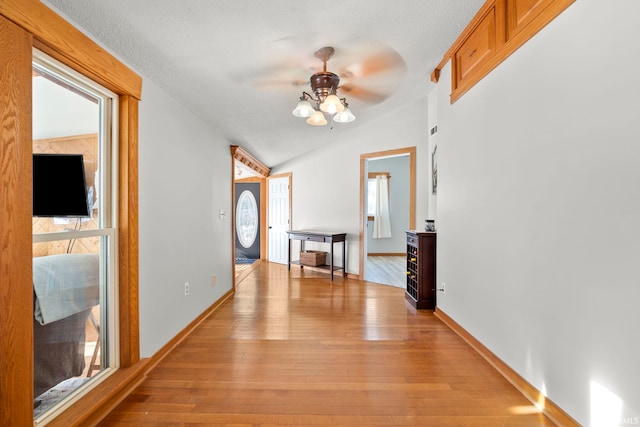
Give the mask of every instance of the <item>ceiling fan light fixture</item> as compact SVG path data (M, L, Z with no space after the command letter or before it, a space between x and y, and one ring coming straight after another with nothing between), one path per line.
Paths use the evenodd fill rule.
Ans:
M322 126L327 124L327 120L326 119L321 111L316 110L306 121L309 124L315 126Z
M337 74L327 71L327 61L331 58L335 51L333 47L326 46L320 49L315 52L314 56L323 62L323 70L316 73L310 77L309 82L313 94L303 91L298 103L292 114L297 117L308 117L306 121L309 125L322 126L327 124L327 120L322 112L326 112L331 116L332 120L343 123L347 123L356 119L347 107L348 105L345 98L339 98L336 93L340 83L340 78ZM317 108L311 107L314 102Z
M313 106L306 100L303 96L296 106L292 113L294 116L299 117L307 117L311 116L311 115L314 110Z
M343 111L345 107L344 106L341 101L336 94L329 94L325 99L320 105L321 110L330 114L334 114Z
M344 110L336 114L334 118L334 121L340 123L346 123L353 122L356 118L348 107L345 107Z

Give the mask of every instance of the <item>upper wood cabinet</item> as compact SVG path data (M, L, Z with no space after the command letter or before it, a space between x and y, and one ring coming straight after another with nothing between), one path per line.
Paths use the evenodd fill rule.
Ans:
M495 2L490 2L490 6L479 18L475 26L464 39L459 47L453 54L453 89L455 90L463 87L481 70L482 66L488 62L491 57L493 57L504 42L504 32L499 30L501 20Z
M555 0L507 0L507 38L510 39L514 37L518 32L522 30L538 15L546 8L552 4Z
M576 0L487 0L453 45L447 52L442 60L431 76L432 81L437 82L442 68L451 59L452 81L451 104L459 98L493 69L569 6Z

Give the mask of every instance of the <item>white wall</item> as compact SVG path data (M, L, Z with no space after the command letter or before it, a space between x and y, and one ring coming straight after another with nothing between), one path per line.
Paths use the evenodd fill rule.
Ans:
M139 187L140 335L141 357L147 357L152 355L232 287L231 222L231 158L228 143L213 129L190 113L148 79L145 79L139 113ZM190 282L190 296L184 296L184 282ZM228 211L227 219L219 219L219 208ZM211 286L213 274L217 275L217 286Z
M610 426L640 423L640 310L640 153L639 122L640 4L637 0L615 1L579 0L453 105L449 105L450 67L444 69L437 89L439 170L438 205L438 280L446 283L447 294L439 295L439 307L579 422L587 426Z
M428 207L427 180L428 172L427 110L425 97L397 112L372 120L373 124L353 132L349 131L347 123L333 130L308 127L310 132L327 131L327 145L307 155L273 168L272 173L292 172L292 229L320 229L347 233L347 269L349 273L359 274L360 186L360 155L394 149L415 146L417 154L417 174L416 219L417 227L425 223ZM336 258L340 255L336 244Z

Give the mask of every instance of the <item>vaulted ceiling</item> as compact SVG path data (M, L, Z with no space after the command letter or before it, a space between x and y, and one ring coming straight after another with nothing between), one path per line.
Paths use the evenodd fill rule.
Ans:
M357 132L395 110L415 103L430 90L429 74L485 0L325 0L321 2L293 0L42 0L47 4L109 50L148 80L152 81L192 112L216 128L233 145L240 145L271 168L315 149L327 141L327 132L342 133ZM291 114L303 90L311 92L308 83L311 74L322 70L322 62L313 55L322 46L332 46L336 50L326 69L340 75L342 86L337 95L347 98L350 108L357 117L354 122L315 127Z

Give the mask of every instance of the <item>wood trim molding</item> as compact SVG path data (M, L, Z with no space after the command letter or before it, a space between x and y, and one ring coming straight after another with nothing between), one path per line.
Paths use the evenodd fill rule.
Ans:
M117 93L130 95L141 100L142 79L126 66L109 53L38 0L0 0L0 14L4 16L26 30L34 37L33 46L71 67L111 90Z
M235 251L236 247L235 242L236 233L235 228L235 169L236 165L235 164L236 160L234 156L234 152L232 148L231 153L231 162L230 166L231 180L231 197L230 201L231 211L230 215L231 219L230 223L231 227L231 246L230 259L232 275L232 289L235 290L237 279L235 273Z
M257 173L261 177L265 178L269 176L270 170L269 168L250 154L240 146L231 145L230 147L231 153L233 158L238 161L247 166Z
M119 108L120 129L119 140L118 180L119 184L118 194L119 198L118 219L119 269L119 309L120 367L130 367L139 360L139 273L138 245L139 241L138 218L138 100L131 96L121 96Z
M120 368L106 379L97 387L87 393L65 411L45 425L49 427L83 427L96 426L144 380L149 370L150 359L144 359L129 368Z
M572 427L578 427L581 425L571 417L558 406L544 395L486 347L449 316L437 307L434 314L446 325L455 332L466 342L495 369L521 393L537 407L548 417L559 426Z
M0 425L7 426L14 425L25 426L33 423L33 314L32 267L32 208L31 204L32 180L32 120L31 109L22 107L31 103L32 36L8 20L0 17L0 112L0 201L0 278L0 305L2 309L0 317Z
M86 134L66 136L63 137L45 138L33 140L34 143L48 143L65 142L82 140L94 138L97 140L98 136L97 132L92 134Z
M441 71L471 34L491 8L497 7L500 20L497 24L497 51L465 80L467 81L458 87L452 88L451 101L452 104L463 95L490 72L494 69L572 4L576 0L555 0L544 2L543 6L538 8L535 15L530 18L522 28L512 32L509 28L508 21L512 21L513 0L487 0L464 30L445 54L443 58L431 74L431 82L438 83ZM455 84L455 70L452 66L452 84Z
M378 176L385 176L388 178L390 178L390 173L388 172L368 172L368 179L374 179Z

